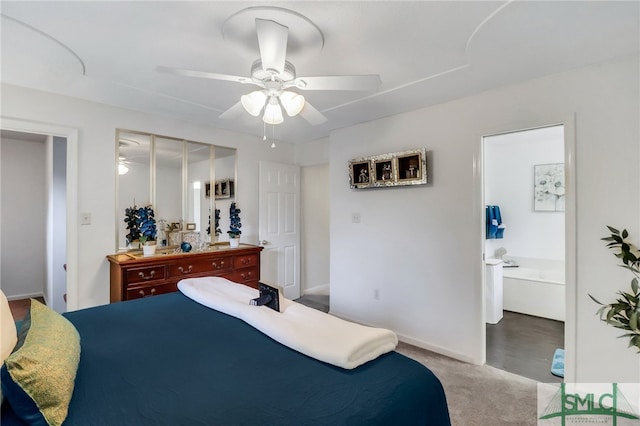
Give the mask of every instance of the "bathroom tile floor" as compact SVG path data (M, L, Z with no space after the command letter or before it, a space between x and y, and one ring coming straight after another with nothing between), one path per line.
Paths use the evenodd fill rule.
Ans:
M504 311L503 319L496 325L487 324L486 345L487 364L506 371L546 383L562 382L563 379L552 375L550 371L553 355L556 349L564 347L564 322L547 319L508 311Z

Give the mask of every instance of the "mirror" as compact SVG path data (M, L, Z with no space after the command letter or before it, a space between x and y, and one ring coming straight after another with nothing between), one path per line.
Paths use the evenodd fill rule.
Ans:
M127 229L124 220L125 209L134 205L141 206L149 204L151 199L150 175L151 171L151 136L130 132L120 132L117 153L118 157L117 213L118 248L125 248L129 245L126 241Z
M157 241L158 246L177 247L184 240L192 243L204 242L227 241L229 206L235 198L236 150L202 143L126 130L117 130L117 151L118 166L116 219L117 223L116 243L118 250L139 249L138 243L127 240L125 212L127 207L153 205L158 230ZM213 213L216 207L221 210L219 227L222 232L216 240ZM221 180L225 185L216 185ZM215 195L216 187L220 195Z

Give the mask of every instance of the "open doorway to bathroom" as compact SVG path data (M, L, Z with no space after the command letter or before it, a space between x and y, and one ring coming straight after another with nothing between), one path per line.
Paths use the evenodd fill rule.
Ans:
M550 126L483 137L484 167L484 202L486 206L485 266L486 322L486 359L488 365L543 382L563 381L566 303L565 278L565 160L564 125Z

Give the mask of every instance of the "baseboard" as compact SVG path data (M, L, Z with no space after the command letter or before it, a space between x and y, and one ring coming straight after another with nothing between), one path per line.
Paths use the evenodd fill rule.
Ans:
M464 362L477 365L482 365L482 363L477 362L474 358L464 354L436 345L421 340L398 334L397 333L399 341L436 353L458 360Z
M304 295L329 295L330 293L330 287L328 283L322 285L311 287L313 288L305 289L303 292Z
M40 297L44 298L44 297L43 293L33 293L29 294L24 294L20 295L6 296L8 301L22 300L25 299L36 298Z
M405 343L442 355L467 363L478 365L482 365L484 363L479 362L472 357L437 345L407 336L402 335L396 332L399 341ZM330 314L348 321L372 327L380 327L379 325L364 323L363 322L344 315L339 315L329 311Z

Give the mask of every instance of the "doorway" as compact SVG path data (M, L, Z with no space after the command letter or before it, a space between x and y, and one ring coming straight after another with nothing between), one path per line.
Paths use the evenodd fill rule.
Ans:
M66 173L65 192L66 190L65 216L64 220L66 228L65 233L66 251L66 311L72 311L80 308L78 289L78 216L77 210L78 202L77 194L78 180L78 129L51 124L11 118L2 117L1 130L5 130L64 138L66 139Z
M15 300L42 297L52 309L58 312L66 312L66 278L64 269L66 262L66 139L57 136L2 130L1 136L2 140L0 158L2 162L2 208L1 239L2 287L9 300Z
M483 196L485 231L484 250L486 262L485 277L486 360L489 365L543 382L561 381L565 370L559 367L559 355L565 355L565 320L567 312L567 288L566 283L567 257L565 239L567 232L565 213L568 189L565 180L565 125L554 125L491 135L483 137Z

